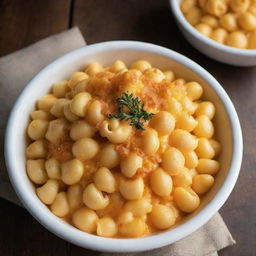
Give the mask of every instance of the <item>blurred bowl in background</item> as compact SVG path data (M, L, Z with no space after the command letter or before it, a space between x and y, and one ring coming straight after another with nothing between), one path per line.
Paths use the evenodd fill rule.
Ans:
M256 66L256 50L250 49L240 49L220 44L209 38L203 35L199 32L187 21L182 12L180 8L180 3L181 5L182 0L169 0L171 9L177 23L177 24L185 38L199 51L211 58L218 61L228 64L236 66Z

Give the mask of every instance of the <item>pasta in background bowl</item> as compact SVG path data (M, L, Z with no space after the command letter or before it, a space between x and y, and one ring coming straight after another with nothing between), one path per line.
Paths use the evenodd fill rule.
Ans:
M181 7L183 0L169 0L172 13L177 23L177 24L185 38L199 51L211 58L218 61L228 64L236 66L252 66L256 65L256 49L241 49L232 47L218 43L219 37L223 36L223 31L215 33L216 34L212 36L217 40L215 41L205 36L207 34L210 34L210 31L202 24L198 25L198 30L190 24L182 12ZM240 33L234 32L229 38L229 44L233 46L237 44L239 45L242 41L246 41ZM209 0L212 8L219 8L220 11L223 8L217 2L226 1L224 0L212 0L214 1ZM190 14L191 17L188 19L193 19L200 15L200 10L195 8ZM242 5L248 1L238 1L235 3ZM198 31L202 31L205 35L204 35ZM199 3L207 1L199 1ZM191 3L196 2L192 0ZM231 23L229 19L228 18L228 22ZM224 23L227 23L226 19ZM248 19L246 16L246 20Z
M160 247L174 242L193 232L209 220L218 210L226 200L234 185L240 169L242 153L242 139L240 125L234 107L223 89L214 78L199 66L182 55L161 47L145 43L124 41L108 42L85 47L72 52L55 61L44 69L33 79L20 96L12 112L8 125L5 144L6 160L11 181L18 195L25 206L44 226L59 236L71 242L83 247L101 251L120 252L142 251ZM121 59L128 66L138 59L144 59L161 70L173 70L177 77L181 77L188 81L195 81L202 85L204 92L203 100L210 100L215 105L216 113L214 120L215 127L218 132L217 137L223 146L219 159L221 168L209 193L203 198L199 208L191 214L184 218L178 226L161 233L139 238L121 239L99 237L80 231L64 221L53 215L45 205L41 203L36 194L34 187L29 180L26 173L24 152L27 144L24 134L29 120L29 115L34 109L34 105L37 99L47 94L52 85L62 80L66 80L73 73L79 70L84 70L85 66L92 62L97 62L105 66L111 65L117 59ZM98 207L87 198L86 203L93 208ZM12 155L16 155L16 161L12 161ZM47 136L54 140L54 136ZM104 219L101 224L106 224ZM104 174L107 170L101 170Z

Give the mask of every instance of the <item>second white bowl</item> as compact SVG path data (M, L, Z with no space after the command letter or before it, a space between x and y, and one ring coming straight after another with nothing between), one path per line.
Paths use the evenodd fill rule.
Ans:
M203 35L199 32L191 25L189 23L184 16L180 8L180 3L181 5L182 0L169 0L172 12L176 20L177 24L185 38L198 50L209 57L215 60L228 64L236 66L256 66L256 50L246 49L240 49L223 45L212 40Z

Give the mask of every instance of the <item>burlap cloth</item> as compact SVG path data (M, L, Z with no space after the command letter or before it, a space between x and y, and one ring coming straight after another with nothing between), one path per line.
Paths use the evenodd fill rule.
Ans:
M0 58L0 100L1 104L0 111L0 138L1 144L0 167L0 196L18 205L22 206L10 184L4 161L4 136L5 128L9 113L17 97L32 77L43 67L57 58L74 49L84 46L86 43L78 28L74 28L65 32L49 37L21 50ZM217 213L210 221L197 231L183 239L171 245L148 252L123 254L131 256L179 256L214 256L218 255L217 251L228 246L236 244L220 215ZM102 253L100 255L108 256L119 255Z

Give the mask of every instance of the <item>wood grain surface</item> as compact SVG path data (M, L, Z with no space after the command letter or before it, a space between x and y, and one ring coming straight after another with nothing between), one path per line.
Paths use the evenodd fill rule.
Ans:
M53 0L0 0L0 56L22 48L47 36L64 30L75 25L80 28L88 44L104 41L126 39L150 42L176 50L194 60L215 76L228 93L236 108L241 122L244 138L244 157L240 175L236 186L228 200L220 211L237 244L218 253L222 256L256 256L256 205L255 201L256 191L256 116L255 112L256 104L256 68L241 68L221 64L206 57L190 46L181 35L172 18L167 0ZM26 256L61 256L96 256L98 253L80 248L70 244L50 233L44 228L26 211L0 198L0 255L7 256L11 255Z
M71 0L0 0L0 56L7 54L20 49L28 45L46 37L64 30L68 27L69 23Z

